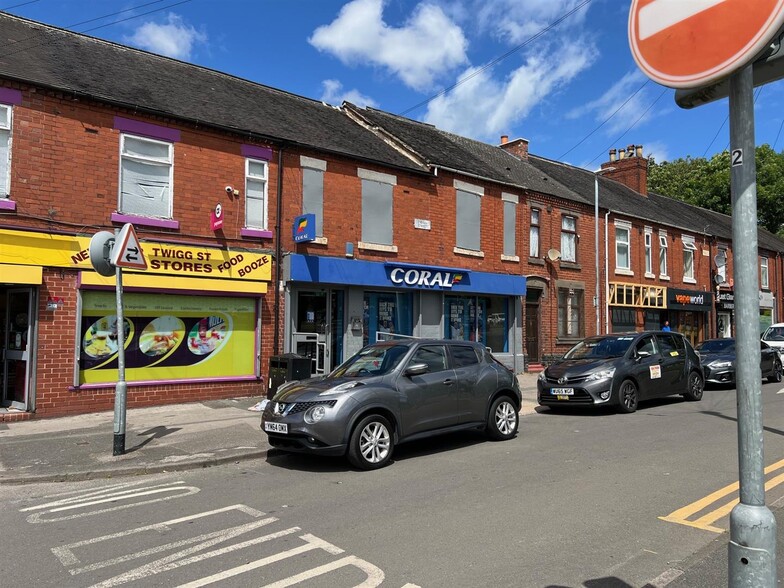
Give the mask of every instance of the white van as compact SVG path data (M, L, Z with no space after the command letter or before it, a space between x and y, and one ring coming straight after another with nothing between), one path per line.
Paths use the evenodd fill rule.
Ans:
M761 340L766 343L771 347L777 349L780 353L784 354L784 323L776 323L769 326L762 335Z

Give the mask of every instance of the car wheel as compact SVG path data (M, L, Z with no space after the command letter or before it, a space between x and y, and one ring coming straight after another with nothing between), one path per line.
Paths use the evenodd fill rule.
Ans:
M519 417L517 409L512 400L506 396L501 396L494 401L489 412L487 429L490 437L495 440L508 440L515 436L517 432L519 424Z
M637 387L633 381L629 380L624 380L621 385L619 391L619 411L623 413L632 413L636 411L638 404L638 392Z
M348 457L351 464L360 469L367 470L377 469L386 466L391 458L394 447L392 428L388 420L380 415L370 415L363 418L357 425L352 434L349 446Z
M768 381L772 383L781 382L782 380L782 365L777 359L774 363L774 369L772 374L768 377Z
M684 394L684 398L689 401L699 401L703 398L704 384L702 376L695 371L690 373L688 381L688 391Z

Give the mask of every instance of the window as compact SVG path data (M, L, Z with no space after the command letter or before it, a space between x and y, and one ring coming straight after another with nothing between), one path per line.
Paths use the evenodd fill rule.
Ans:
M768 257L762 257L760 260L760 287L763 289L769 289Z
M682 236L683 248L683 271L684 281L695 281L694 256L696 249L693 238L686 236Z
M358 174L362 181L362 242L383 245L393 245L393 187L396 183L396 176L374 172L369 170L359 169Z
M562 219L561 244L561 260L567 262L576 262L576 218L571 216L563 216Z
M455 369L469 366L479 363L479 359L473 347L461 345L455 345L450 347Z
M303 203L302 214L314 214L316 219L316 236L324 236L323 218L323 201L324 173L326 169L326 162L303 156L300 156L303 176Z
M717 256L717 274L721 279L721 283L727 283L727 250L724 248L719 248Z
M172 218L172 201L173 147L171 143L123 134L121 138L121 156L119 213L167 219Z
M631 226L627 223L616 222L615 230L616 250L616 270L620 270L631 271L630 262L630 230Z
M583 313L583 290L568 288L558 288L558 337L565 338L580 338L584 337Z
M530 242L529 249L529 256L532 258L538 258L540 254L539 235L540 237L540 210L535 208L531 210L529 237Z
M481 195L458 189L456 190L457 212L456 246L460 248L476 251L480 251L480 237Z
M11 106L4 105L0 105L0 198L7 198L10 193L10 161L12 110Z
M251 159L246 159L246 182L245 186L246 200L246 214L245 227L251 228L267 230L267 173L268 167L266 161Z
M667 270L667 250L668 246L667 237L666 233L660 233L659 236L659 269L660 277L668 277Z
M445 370L447 368L445 346L427 345L419 348L410 361L409 365L423 363L427 364L429 372L437 372Z
M666 357L681 355L679 352L685 349L684 345L681 342L680 347L677 340L678 337L674 335L658 334L657 337L662 355Z
M645 272L646 276L653 276L652 261L652 234L650 230L646 228L644 237L645 251Z
M504 256L513 257L517 256L516 247L516 216L518 197L514 195L502 193L503 207L504 233L503 252Z

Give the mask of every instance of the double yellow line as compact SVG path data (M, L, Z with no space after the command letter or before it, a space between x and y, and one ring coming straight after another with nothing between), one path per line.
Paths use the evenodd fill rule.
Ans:
M739 487L739 482L735 482L691 504L679 509L664 517L659 517L660 520L676 523L720 534L726 530L712 525L717 521L730 514L735 505L739 504L739 498L735 498L719 507L693 519L689 518L700 513L713 504L732 494L738 495ZM767 481L764 485L766 492L784 482L784 472ZM784 468L784 459L763 469L766 475L777 470Z

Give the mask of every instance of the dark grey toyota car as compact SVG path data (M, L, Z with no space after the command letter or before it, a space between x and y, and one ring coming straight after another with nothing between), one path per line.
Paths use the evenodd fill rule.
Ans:
M700 401L703 395L704 379L699 357L685 337L677 332L649 332L612 334L590 337L577 344L560 359L548 367L540 374L537 384L538 404L554 407L569 405L616 405L620 412L630 413L636 410L640 401L651 398L679 394L692 401Z
M262 415L262 426L272 447L288 451L332 455L346 455L353 465L361 469L377 469L389 463L396 444L441 433L466 429L484 429L494 440L508 440L517 434L522 397L515 375L498 361L480 344L465 341L406 339L381 342L365 347L327 376L284 384L266 406Z

